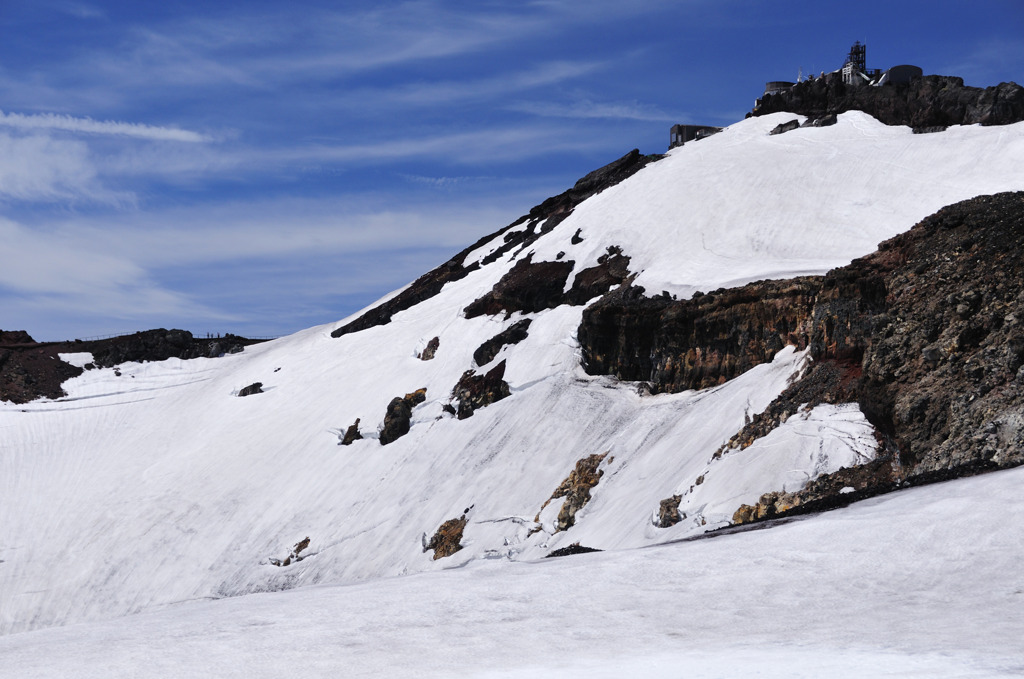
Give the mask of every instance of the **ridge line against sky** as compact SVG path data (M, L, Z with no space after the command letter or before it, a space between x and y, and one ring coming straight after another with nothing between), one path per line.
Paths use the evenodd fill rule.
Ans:
M959 75L976 87L1024 79L1024 11L1017 1L995 0L963 12L962 3L865 2L855 12L846 7L734 0L656 0L634 3L540 0L532 2L298 2L185 2L164 6L118 1L14 0L0 5L0 305L0 329L25 329L40 339L60 339L159 326L273 336L340 319L430 269L481 236L502 227L588 172L637 147L647 154L666 150L669 126L676 122L725 125L743 118L766 81L837 68L853 40L866 41L870 68L913 62L929 73Z

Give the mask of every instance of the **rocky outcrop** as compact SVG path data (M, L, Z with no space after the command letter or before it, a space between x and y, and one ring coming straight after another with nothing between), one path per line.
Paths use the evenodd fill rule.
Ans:
M474 362L479 366L484 366L492 361L504 346L517 344L528 337L528 330L531 324L532 320L528 318L518 321L480 345L473 354Z
M57 351L44 347L0 346L0 400L16 403L26 403L39 398L57 399L66 395L61 385L66 380L82 374L83 369L63 362L57 356ZM22 338L18 337L18 344L22 344Z
M355 442L353 441L364 439L359 430L360 418L356 418L355 422L347 428L344 434L340 438L339 445L343 445L348 446Z
M310 539L308 536L295 545L289 555L283 559L269 558L269 564L280 567L285 567L303 560L305 557L300 554L309 547Z
M421 388L402 397L395 397L388 405L382 428L379 435L380 445L387 445L408 433L411 427L411 419L412 409L417 405L424 402L426 398L426 388Z
M464 311L466 318L503 313L509 316L513 312L533 313L558 306L563 302L563 293L567 279L573 269L575 261L558 261L532 262L532 254L518 261L495 285L492 289L466 307Z
M785 515L796 515L827 510L847 505L855 501L897 489L903 485L899 467L892 457L885 455L865 464L842 469L819 477L810 481L804 489L790 493L777 491L764 494L755 505L741 505L732 518L733 525L773 519Z
M662 528L666 528L677 524L681 521L686 518L685 514L679 512L679 506L683 496L677 494L665 499L661 500L659 504L658 516L655 525Z
M567 478L555 489L550 498L541 506L541 511L553 500L564 497L565 500L560 509L555 525L555 533L566 530L575 524L575 515L591 500L591 489L597 485L604 472L598 467L609 453L593 454L579 460ZM540 523L540 512L534 521Z
M59 353L91 352L95 362L87 365L86 369L115 366L121 363L162 360L172 357L186 359L201 357L214 357L240 351L246 346L260 341L229 335L216 339L196 339L187 331L158 329L129 335L97 340L38 343L26 331L0 331L0 399L16 403L25 403L40 398L58 399L66 395L61 385L66 380L81 374L83 369L60 361Z
M439 347L440 342L439 337L435 336L427 344L423 351L418 354L418 359L425 361L431 360L434 358Z
M803 348L808 340L806 323L810 317L821 278L806 277L784 281L764 281L737 288L696 295L691 300L675 300L667 296L645 297L642 288L627 284L609 293L584 310L578 333L584 368L589 374L611 374L621 379L649 382L652 393L671 392L715 386L773 358L788 343Z
M262 386L264 385L260 382L255 382L241 389L237 394L238 397L243 397L263 393Z
M465 527L468 523L467 514L463 513L459 518L450 519L441 524L429 541L424 541L423 552L434 550L433 559L436 560L450 556L462 549L461 541Z
M188 331L175 329L169 330L160 328L119 337L96 343L82 343L83 347L78 351L92 351L96 368L110 367L128 362L158 361L170 358L188 359L205 357L212 358L228 353L237 353L255 341L229 334L216 338L197 339ZM87 344L92 348L84 348Z
M596 265L582 270L576 275L571 288L565 297L565 303L572 305L582 305L594 298L604 294L612 288L624 282L630 275L628 267L631 258L623 254L621 248L617 246L609 246L605 254L599 257Z
M466 371L452 390L452 398L456 402L455 413L458 419L465 419L472 416L475 411L510 396L509 386L503 379L507 362L503 360L484 375L478 375L472 370Z
M1024 88L1012 82L986 88L969 87L958 77L932 75L915 79L905 84L857 87L845 85L838 74L829 74L822 78L802 82L785 91L765 96L751 115L757 116L780 112L796 113L816 119L858 109L889 125L905 125L915 128L943 128L950 125L1002 125L1024 121Z
M603 550L594 548L583 546L578 542L576 542L564 547L556 549L547 554L544 558L554 558L587 553L599 552Z
M762 282L678 301L665 296L645 297L641 288L626 284L585 309L578 333L584 367L588 372L647 382L652 393L714 386L770 359L786 344L810 348L811 366L762 413L754 416L715 456L728 449L743 449L799 411L819 404L856 402L879 434L879 460L853 472L842 469L795 493L769 495L737 520L761 519L801 507L820 507L912 483L950 478L1024 463L1024 328L1021 317L1024 289L1024 192L979 197L944 208L907 232L881 244L877 252L821 276Z
M874 462L820 477L798 492L765 494L756 505L744 506L733 519L737 523L766 519L786 513L824 509L907 485L941 480L1024 464L1024 336L1017 316L1024 301L1024 263L1018 253L1024 248L1024 192L974 198L945 208L907 232L881 244L877 252L827 274L816 310L811 352L822 360L729 443L741 448L803 403L856 401L878 431L881 454Z
M769 135L778 135L800 128L800 121L795 119L785 123L781 123L774 128L769 133Z
M611 186L617 184L631 176L648 164L663 157L659 155L642 155L636 148L622 157L578 180L572 188L537 205L526 215L495 233L482 238L442 265L422 276L399 294L332 332L332 338L372 327L389 323L394 315L438 294L446 283L459 280L480 267L492 263L512 251L520 252L565 219L579 203ZM502 243L479 262L464 264L467 256L498 237L502 237Z

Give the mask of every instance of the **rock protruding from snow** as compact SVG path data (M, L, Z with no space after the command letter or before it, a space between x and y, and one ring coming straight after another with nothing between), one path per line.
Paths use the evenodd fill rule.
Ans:
M450 519L441 524L432 537L424 545L424 552L434 550L433 559L436 560L450 556L462 549L461 540L468 521L465 513L458 518Z
M269 559L270 564L279 567L285 567L297 562L302 561L305 557L300 554L310 546L310 538L307 536L293 547L289 555L282 560L273 558Z
M675 525L685 518L685 514L681 514L679 510L679 506L683 496L677 494L660 501L658 515L656 522L657 527L666 528Z
M363 437L359 430L360 419L356 418L355 422L347 428L338 445L343 445L347 446L352 444L354 441L363 439Z
M440 338L436 336L429 340L424 350L417 355L419 359L424 361L433 360L440 345Z
M498 282L492 289L466 307L464 311L466 318L472 318L483 315L495 315L503 313L507 316L514 312L534 313L555 307L563 303L565 284L575 265L574 261L556 261L532 262L532 253L517 262Z
M241 389L237 394L238 397L243 397L263 393L263 383L259 382L255 382Z
M528 330L532 321L527 318L518 321L480 345L474 352L473 356L475 363L479 366L487 365L494 359L503 347L517 344L528 337Z
M424 402L426 398L426 388L421 388L402 397L396 397L389 403L379 438L381 445L387 445L408 433L411 427L411 419L412 409L417 405Z
M550 499L546 501L542 507L541 512L552 501L561 498L565 498L559 511L555 526L555 532L567 530L574 525L576 514L591 500L591 490L597 485L604 473L599 467L609 453L605 452L601 454L593 454L579 460L567 478L555 489ZM540 522L540 513L535 521Z
M510 396L510 386L503 380L507 362L503 360L493 368L483 375L478 375L472 370L466 371L452 390L452 397L457 403L455 413L460 420L471 417L475 411Z

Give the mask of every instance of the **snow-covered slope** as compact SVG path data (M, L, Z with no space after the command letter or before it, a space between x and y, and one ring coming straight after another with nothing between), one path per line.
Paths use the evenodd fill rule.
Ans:
M913 135L908 128L887 127L862 114L846 113L835 126L767 135L787 114L745 120L708 139L687 145L578 206L575 212L523 252L510 251L380 326L332 339L333 323L217 359L172 360L89 371L66 384L68 398L0 408L0 633L129 614L177 602L442 569L487 557L528 561L575 542L600 549L624 549L674 540L728 524L735 509L769 491L798 488L815 476L872 456L874 432L855 406L822 406L791 420L748 449L714 458L713 453L799 373L808 357L792 348L718 388L677 394L639 395L637 386L583 373L575 340L583 306L564 306L532 314L528 339L503 349L490 365L506 359L511 396L458 421L442 409L480 344L522 317L464 316L461 310L493 287L514 263L533 251L533 261L572 260L579 272L615 245L628 257L639 286L680 295L764 278L823 272L866 253L945 204L984 193L1023 188L1024 126L952 128L941 134ZM560 498L541 508L582 457L605 453L600 481L570 530L553 532ZM426 401L414 409L411 433L384 447L372 435L392 398L426 387ZM441 523L465 513L468 521L459 553L435 561L422 545ZM667 529L653 525L660 500L678 494L687 519ZM340 448L337 435L358 417L367 438ZM270 565L309 536L305 559L284 567ZM466 264L481 260L503 240L498 237L467 257ZM441 341L434 360L416 357L434 336ZM237 399L236 391L259 380L265 393Z
M774 679L892 677L931 679L1009 677L1024 674L1024 580L1020 573L1024 468L905 491L765 530L657 547L523 563L485 560L444 572L174 606L132 617L0 637L0 677L16 679L155 677L434 677L496 678L501 677L701 679L752 676Z

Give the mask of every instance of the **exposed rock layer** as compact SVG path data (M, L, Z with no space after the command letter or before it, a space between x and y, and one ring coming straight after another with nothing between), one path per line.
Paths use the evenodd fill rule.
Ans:
M915 79L906 84L875 86L846 86L838 75L830 74L822 78L801 82L788 90L775 94L765 95L760 104L750 115L758 116L778 112L790 112L814 118L856 110L864 111L885 124L920 128L975 124L996 125L1010 124L1024 120L1024 88L1012 82L986 88L969 87L958 77L932 75Z
M670 392L714 386L734 377L759 364L768 361L788 343L804 348L808 339L804 326L811 313L821 279L808 277L784 281L763 281L738 288L717 290L709 294L699 294L689 300L674 300L665 296L646 298L640 286L623 286L609 293L585 310L578 332L584 367L589 374L610 374L624 380L649 381L652 392Z
M719 382L738 374L722 356L744 356L748 364L771 358L767 351L787 328L790 343L809 346L814 363L809 371L736 435L727 448L743 448L807 404L856 402L879 433L880 459L855 473L845 469L822 477L799 493L771 494L737 514L737 521L767 518L800 506L823 506L917 482L950 478L1024 463L1024 328L1021 317L1024 298L1024 192L979 197L944 208L909 231L882 243L876 252L817 279L758 283L717 295L745 300L740 304L700 305L640 296L628 289L615 291L585 313L579 334L587 369L651 381L653 391L667 391ZM665 366L677 365L692 349L696 361L683 361L685 380ZM722 314L713 325L698 316L706 309L707 315ZM705 335L693 330L709 325L720 329ZM792 283L799 294L778 295ZM681 324L669 311L677 309L687 321ZM687 341L696 345L683 354Z

